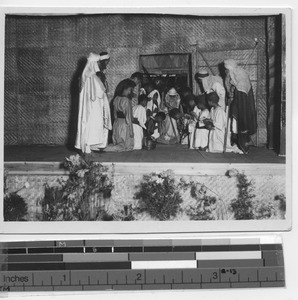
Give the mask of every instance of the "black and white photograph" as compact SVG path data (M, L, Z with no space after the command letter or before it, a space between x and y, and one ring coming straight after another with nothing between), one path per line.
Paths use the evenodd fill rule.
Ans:
M290 9L267 9L234 11L222 10L162 9L157 13L146 9L124 10L79 9L71 11L11 8L4 11L1 17L4 26L3 65L3 166L2 171L3 181L2 222L5 232L155 232L228 230L289 230L291 226L291 138L289 132L291 97L289 86L291 81L288 61L290 14Z

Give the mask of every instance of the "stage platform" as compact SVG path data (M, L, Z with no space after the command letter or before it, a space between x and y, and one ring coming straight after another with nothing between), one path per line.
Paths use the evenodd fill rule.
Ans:
M273 217L277 219L283 219L283 214L278 207L278 202L274 200L277 196L286 194L286 158L277 156L274 152L264 148L251 148L249 155L243 155L231 153L208 153L200 151L187 149L185 145L157 145L157 149L150 151L144 150L116 153L93 153L90 159L100 162L109 168L108 173L112 180L114 187L109 200L107 211L111 214L118 216L124 206L135 205L135 195L139 188L144 176L153 172L158 173L168 170L172 170L177 184L182 180L190 184L191 182L207 188L209 196L217 197L219 205L215 219L228 220L233 218L228 210L231 200L237 198L238 192L238 182L235 174L243 173L247 176L247 180L252 183L257 202L275 208ZM76 150L71 150L64 146L6 146L4 150L4 167L8 172L6 184L8 192L20 190L19 194L28 202L28 221L36 221L41 219L42 211L42 205L45 193L45 185L51 186L68 179L69 174L63 164L66 157L77 154ZM188 189L187 191L181 190L183 211L175 220L188 220L184 210L194 201ZM142 221L152 220L146 215ZM220 212L224 206L224 213Z
M146 150L139 150L127 152L114 153L110 152L100 153L92 153L92 160L103 162L142 163L226 163L231 164L235 163L254 164L285 164L287 158L278 156L275 152L264 147L251 147L249 154L245 155L230 153L209 153L202 151L188 149L186 145L168 145L158 144L155 150L148 151ZM78 153L75 149L70 149L65 146L54 146L37 145L33 146L4 146L4 162L63 162L65 158Z

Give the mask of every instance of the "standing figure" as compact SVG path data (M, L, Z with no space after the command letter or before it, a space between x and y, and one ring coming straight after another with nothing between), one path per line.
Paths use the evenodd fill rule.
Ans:
M75 147L85 153L91 153L91 150L99 150L104 149L107 145L108 131L112 129L109 103L106 92L106 89L103 83L96 74L100 71L98 61L100 65L100 55L90 53L84 70L82 74L81 83L81 88L79 102L78 129L76 138Z
M202 92L208 94L212 92L216 92L219 97L219 104L225 112L226 104L226 92L225 90L223 81L221 77L219 76L210 75L206 70L201 70L201 71L195 74L195 79L198 83L200 87L202 90Z
M142 149L143 144L143 140L144 134L143 130L147 130L145 124L147 120L146 114L146 110L145 108L147 104L147 96L145 95L140 95L138 99L139 104L133 107L133 122L134 142L134 150L138 150Z
M237 132L233 132L237 137L237 145L244 153L248 153L249 148L248 147L251 140L251 136L256 133L257 129L257 113L256 113L254 97L251 82L248 74L245 70L238 66L236 61L232 59L229 59L224 61L225 68L227 69L227 76L229 76L231 85L235 87L233 100L231 104L230 111L230 115L232 119L232 124L232 128L236 128ZM236 126L233 126L233 122L236 122Z
M132 91L136 84L130 79L125 79L120 82L116 88L118 92L116 96L113 101L114 111L114 116L115 120L113 126L113 132L112 136L113 144L108 146L104 151L110 152L108 151L114 152L129 151L133 150L134 146L133 121L132 105L131 102Z
M222 154L224 148L224 144L225 132L227 124L227 119L225 111L219 105L219 98L216 92L213 92L207 95L207 101L209 106L211 107L209 119L204 119L204 123L206 128L210 131L209 136L208 152L221 152ZM232 147L228 140L226 150L228 152L242 153L237 147L236 145L233 146Z

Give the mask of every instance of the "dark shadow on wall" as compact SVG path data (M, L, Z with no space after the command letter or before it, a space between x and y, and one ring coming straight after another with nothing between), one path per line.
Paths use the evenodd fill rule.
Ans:
M73 150L76 138L77 130L78 115L79 109L79 105L80 85L80 81L82 73L87 62L87 58L86 57L82 57L78 60L77 65L77 67L73 75L70 86L70 92L71 98L69 119L68 126L68 134L67 147L69 150Z

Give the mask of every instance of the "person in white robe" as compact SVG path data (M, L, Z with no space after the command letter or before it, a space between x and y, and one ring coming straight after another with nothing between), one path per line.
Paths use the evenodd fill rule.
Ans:
M155 117L156 113L160 110L161 102L161 97L159 92L155 87L153 83L149 82L144 87L145 90L148 98L147 107L146 105L147 115L148 117L152 116Z
M143 130L147 130L145 125L147 118L146 114L146 110L145 108L147 104L147 96L145 95L140 95L138 98L138 102L139 104L133 107L133 118L134 118L133 122L134 142L134 150L141 150L143 145L143 140L144 134Z
M164 134L159 138L158 142L168 144L180 143L180 137L177 125L177 120L171 117L169 113L170 113L170 111L174 109L178 109L182 114L182 109L180 105L181 99L175 88L171 88L166 94L165 97L164 102L160 110L166 113L166 118L163 125L164 125Z
M108 131L112 129L109 103L104 84L96 74L99 70L98 62L101 58L101 56L93 53L90 53L84 70L82 74L81 83L81 88L79 100L79 108L77 132L75 148L79 149L84 153L91 153L91 150L99 150L104 148L107 146L108 136Z
M212 92L216 92L219 97L219 104L225 112L226 108L226 91L224 87L223 79L219 76L210 75L207 71L203 69L199 72L195 74L195 78L202 88L204 93L208 94Z
M204 120L209 118L209 111L207 108L206 103L205 96L200 96L202 97L197 97L196 102L196 106L194 110L195 111L197 115L196 122L193 134L193 140L192 147L195 149L206 150L208 145L208 136L209 132L206 128L204 122Z
M208 152L222 153L224 149L224 145L225 131L227 124L227 119L226 114L222 107L218 105L219 101L218 94L214 92L207 95L207 100L208 104L211 108L210 113L210 119L205 119L204 122L206 127L210 130L209 139ZM226 152L233 152L242 154L243 153L236 145L232 146L228 139L227 143ZM212 125L208 122L211 121Z

